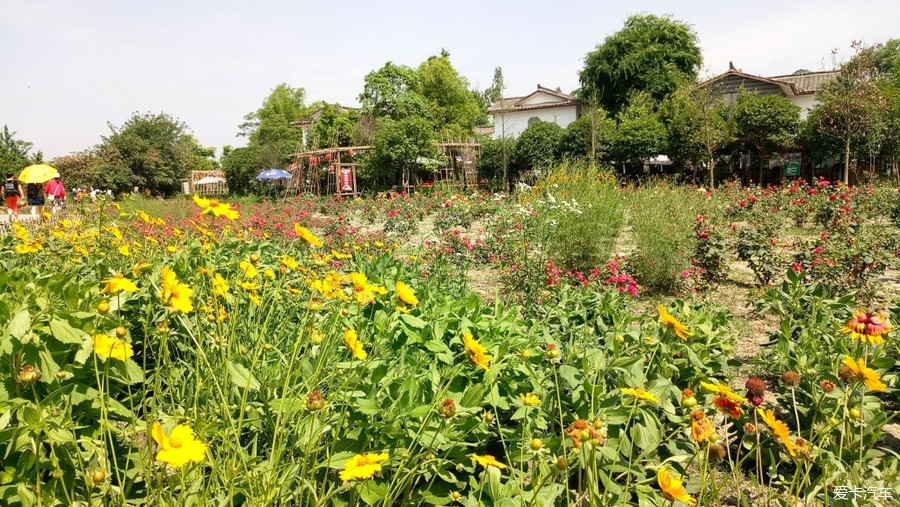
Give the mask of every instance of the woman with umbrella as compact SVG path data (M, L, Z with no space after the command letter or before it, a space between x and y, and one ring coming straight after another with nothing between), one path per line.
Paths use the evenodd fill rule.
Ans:
M51 166L46 164L35 164L25 168L19 175L19 181L26 183L26 204L32 207L31 214L36 216L45 203L45 196L43 184L52 179L58 174L57 170Z

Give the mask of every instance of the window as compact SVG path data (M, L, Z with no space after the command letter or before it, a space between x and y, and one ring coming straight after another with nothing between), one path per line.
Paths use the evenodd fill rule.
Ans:
M530 126L535 123L539 122L542 120L538 117L532 117L528 119L527 125Z

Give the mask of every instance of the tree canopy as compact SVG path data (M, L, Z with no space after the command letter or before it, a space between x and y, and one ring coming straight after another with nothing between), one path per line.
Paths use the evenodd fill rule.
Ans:
M615 115L624 108L633 94L643 92L657 103L676 90L679 85L694 81L702 62L702 57L696 34L689 25L666 16L644 15L630 16L622 29L609 37L585 57L585 65L579 74L581 86L579 93L584 100L596 99L600 105Z
M39 161L42 157L39 151L34 157L29 153L34 145L30 142L15 138L17 132L10 132L9 127L5 124L1 133L0 131L0 171L3 177L9 172L16 174L26 166L33 162Z
M739 93L733 112L733 116L737 137L744 147L755 153L759 168L759 183L763 184L765 177L765 169L771 155L778 150L793 147L800 132L800 108L784 97L775 95L763 96L743 91Z

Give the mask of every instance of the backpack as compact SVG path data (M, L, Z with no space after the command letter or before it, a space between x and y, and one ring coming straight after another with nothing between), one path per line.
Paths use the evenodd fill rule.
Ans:
M40 185L32 183L29 183L26 188L26 193L27 197L36 199L42 194Z
M20 195L19 194L17 181L13 180L6 180L4 187L5 197L12 197Z

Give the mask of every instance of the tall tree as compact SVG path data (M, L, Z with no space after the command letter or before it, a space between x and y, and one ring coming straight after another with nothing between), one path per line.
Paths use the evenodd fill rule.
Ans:
M429 107L430 115L439 133L452 137L458 137L471 134L473 128L484 116L484 111L478 94L469 89L469 81L459 74L451 64L448 52L443 51L440 55L430 57L418 67L417 91L424 97Z
M631 102L617 116L618 124L615 136L614 153L616 160L621 163L629 162L633 165L641 163L646 159L660 154L665 147L666 135L666 129L654 107L654 101L648 94L640 93L632 97Z
M841 66L839 75L833 80L822 87L816 96L820 102L817 106L818 126L822 133L838 140L842 143L844 157L843 182L848 185L852 143L855 138L864 138L875 134L881 124L887 107L882 92L877 83L878 71L874 51L868 51L857 43L853 44L856 54L850 61Z
M564 131L557 123L538 121L528 126L517 139L512 157L513 161L511 168L517 169L507 175L513 181L518 175L518 171L532 169L548 169L559 160L559 147Z
M412 68L387 62L382 68L371 72L365 76L363 93L358 96L364 110L375 118L389 118L397 120L411 116L427 117L429 112L427 100L420 93L421 86L419 74Z
M35 160L30 154L33 144L16 138L16 132L10 132L9 127L5 124L1 133L0 131L0 171L5 179L6 172L11 172L16 173Z
M425 118L418 116L410 116L397 120L386 118L381 119L379 127L374 139L374 149L367 161L366 168L367 176L373 180L382 184L393 185L400 183L400 176L406 171L411 171L419 166L419 161L423 159L429 159L441 156L436 147L432 124Z
M103 157L112 172L127 176L116 182L116 191L128 190L129 185L139 186L168 195L180 190L180 182L188 177L191 170L208 170L215 167L214 150L202 146L190 133L186 125L178 119L166 114L135 114L120 127L109 125L112 134L103 138L104 149L112 150L113 154Z
M614 115L624 108L632 94L643 91L654 101L658 103L684 83L694 81L702 62L702 57L696 34L689 25L666 16L644 15L630 16L622 29L609 37L593 51L587 54L584 67L580 73L580 96L586 100L595 96L600 105Z
M741 90L732 113L737 136L744 146L755 152L759 167L759 184L763 185L766 168L771 156L779 150L793 147L800 132L800 108L784 97L775 95L763 96Z
M714 187L716 160L720 150L734 139L732 124L728 120L729 109L720 98L714 95L709 87L686 86L679 89L663 102L660 108L660 113L667 129L668 144L667 153L675 159L690 163L694 169L694 176L696 180L697 168L703 163L707 166L710 189Z
M240 125L240 135L249 137L250 141L260 145L274 143L292 142L295 144L302 136L300 129L291 127L290 123L300 119L311 112L310 107L305 105L305 90L300 87L293 87L285 83L281 83L274 88L266 98L259 109L245 116L245 123Z
M483 93L484 103L489 106L499 101L502 97L504 90L504 79L501 67L496 67L493 76L492 83Z
M585 105L581 117L567 126L560 141L559 148L560 155L564 157L589 160L595 164L601 161L609 162L616 133L616 124L614 119L610 118L602 108L593 107Z

